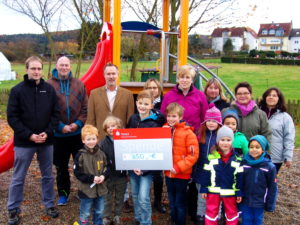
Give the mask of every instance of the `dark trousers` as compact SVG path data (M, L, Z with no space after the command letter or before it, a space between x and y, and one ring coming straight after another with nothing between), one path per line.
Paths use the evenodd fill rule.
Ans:
M280 169L282 165L282 163L274 163L274 164L276 168L277 174L278 174Z
M151 174L153 174L153 180L154 196L154 204L161 204L162 197L163 185L163 176L162 171L155 171Z
M197 213L197 206L198 196L199 194L197 189L196 184L195 182L190 182L189 184L188 182L187 195L187 206L188 214L191 218L192 221L196 221Z
M173 178L166 177L166 182L168 194L169 201L169 205L171 210L171 218L173 222L177 225L184 225L186 224L185 219L186 221L186 196L187 190L188 180L183 179Z
M63 195L68 196L70 193L70 185L71 187L70 179L69 170L68 172L69 167L68 166L70 157L72 154L73 160L80 149L84 146L83 145L81 139L81 135L76 135L74 136L60 138L56 137L54 141L54 157L53 161L57 171L57 175L56 177L58 194L59 196Z

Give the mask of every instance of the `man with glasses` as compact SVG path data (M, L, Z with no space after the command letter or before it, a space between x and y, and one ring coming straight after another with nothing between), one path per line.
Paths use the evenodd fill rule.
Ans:
M19 224L20 220L20 206L23 199L23 188L26 175L34 154L36 153L41 172L42 192L42 201L46 209L46 214L54 218L58 217L59 213L54 207L54 201L55 197L54 190L54 181L52 173L53 153L53 138L54 130L58 123L59 112L55 90L41 78L43 65L41 59L33 55L26 60L26 75L24 75L24 81L12 88L10 94L7 109L7 116L8 122L14 131L14 170L9 192L7 207L9 212L9 217L8 224L11 225Z

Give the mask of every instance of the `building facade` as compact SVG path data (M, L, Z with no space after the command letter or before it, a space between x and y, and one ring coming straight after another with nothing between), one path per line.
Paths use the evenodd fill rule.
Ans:
M290 40L289 41L290 43L289 48L289 52L294 53L300 53L300 29L292 29L290 36Z

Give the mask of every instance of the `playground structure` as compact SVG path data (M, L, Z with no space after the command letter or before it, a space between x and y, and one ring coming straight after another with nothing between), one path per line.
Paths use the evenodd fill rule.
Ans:
M201 88L203 80L207 81L208 79L204 74L200 72L200 68L219 80L226 91L233 99L234 97L230 90L218 76L211 71L204 65L192 58L188 57L188 26L189 4L189 0L181 0L180 5L180 22L178 32L169 32L169 16L170 0L163 0L163 5L162 12L163 17L161 30L122 30L121 23L121 0L114 0L113 11L112 18L111 15L111 0L104 0L103 25L99 43L97 44L96 53L91 65L87 72L80 78L86 87L89 96L91 90L103 86L105 82L103 74L103 69L106 63L111 62L118 66L120 69L121 45L121 32L144 33L151 35L159 34L161 41L160 55L159 78L161 84L165 92L173 87L174 84L167 83L169 71L169 61L170 57L177 59L177 67L188 63L188 59L197 65L196 70ZM13 138L4 145L0 147L0 174L13 166L14 157L13 144ZM120 86L130 89L135 94L143 89L144 83L142 82L119 82ZM177 56L173 55L169 53L169 35L176 35L178 39L178 47Z

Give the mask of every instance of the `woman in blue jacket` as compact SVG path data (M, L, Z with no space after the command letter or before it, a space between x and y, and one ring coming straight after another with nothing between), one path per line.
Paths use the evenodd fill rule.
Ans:
M267 140L264 136L260 135L256 135L250 139L249 146L249 151L244 157L243 166L244 170L243 183L243 191L244 195L241 207L242 211L242 225L262 225L263 223L264 210L271 212L275 210L277 191L277 185L276 170L275 166L271 161L269 155L266 153L269 149L269 144Z

